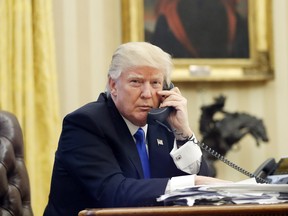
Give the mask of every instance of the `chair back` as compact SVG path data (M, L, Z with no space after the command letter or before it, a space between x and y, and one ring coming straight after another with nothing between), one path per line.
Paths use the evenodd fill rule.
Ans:
M10 216L33 216L33 213L31 205L30 188L29 178L26 167L24 162L23 145L23 136L21 128L17 119L13 114L5 111L0 111L0 215Z

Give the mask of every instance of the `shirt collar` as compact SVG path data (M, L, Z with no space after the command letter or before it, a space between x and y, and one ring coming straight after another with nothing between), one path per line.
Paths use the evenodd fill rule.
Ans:
M133 137L134 135L137 131L139 127L140 126L137 126L133 124L128 120L124 117L122 116L126 124L127 125L130 132ZM143 129L145 133L145 139L146 137L148 125L146 124L145 126L141 127Z

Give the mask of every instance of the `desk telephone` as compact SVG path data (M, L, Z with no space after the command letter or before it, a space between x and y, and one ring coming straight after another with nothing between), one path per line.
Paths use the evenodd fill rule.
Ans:
M204 143L200 143L193 138L192 141L196 144L200 146L200 148L212 155L234 169L251 178L255 178L258 183L284 184L288 184L288 157L282 157L277 164L274 158L270 158L265 161L258 167L254 173L249 172L230 161L224 157ZM151 109L148 113L147 120L148 124L153 124L157 123L163 126L170 132L172 132L170 128L169 128L163 123L169 115L172 110L173 112L174 107L166 107L162 108L155 108ZM164 85L163 90L171 90L174 86L172 82L171 82L170 86Z

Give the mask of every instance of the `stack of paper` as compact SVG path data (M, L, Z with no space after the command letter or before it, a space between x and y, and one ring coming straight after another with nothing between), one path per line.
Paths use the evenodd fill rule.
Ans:
M198 186L176 190L164 195L160 196L156 201L162 202L166 205L186 205L190 206L197 205L211 205L234 204L248 204L252 203L265 204L273 204L277 203L288 202L288 184L265 184L238 182L240 183L234 183L222 185L208 185Z

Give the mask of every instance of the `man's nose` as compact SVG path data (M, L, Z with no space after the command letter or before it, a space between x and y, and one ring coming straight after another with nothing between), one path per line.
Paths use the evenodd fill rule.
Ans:
M152 97L152 88L150 84L151 83L144 83L142 87L142 91L141 96L147 98L148 98Z

